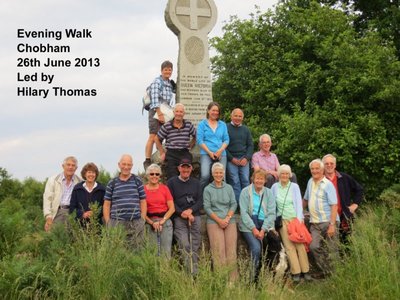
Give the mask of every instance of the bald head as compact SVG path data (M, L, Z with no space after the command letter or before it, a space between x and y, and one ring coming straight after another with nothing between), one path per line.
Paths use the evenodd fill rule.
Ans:
M124 179L130 177L132 168L133 166L133 160L131 155L127 154L123 154L120 159L119 163L118 164L120 171L120 178Z

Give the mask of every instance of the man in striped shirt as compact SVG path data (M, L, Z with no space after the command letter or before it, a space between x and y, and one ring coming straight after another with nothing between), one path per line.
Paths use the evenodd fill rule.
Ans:
M184 158L188 159L192 162L192 154L189 152L195 144L196 140L196 130L194 126L191 122L184 119L185 109L183 104L177 103L174 109L174 119L161 126L155 139L157 147L160 153L161 160L166 162L167 168L167 180L175 176L179 175L178 168L180 161ZM162 141L165 140L165 146L166 150L165 152L162 146Z
M304 206L307 207L310 213L310 230L312 237L312 241L310 249L317 265L324 276L328 275L333 271L332 266L332 258L337 257L338 253L337 225L338 227L337 200L336 191L334 185L324 176L324 163L319 159L314 159L309 165L312 177L308 182L306 191L304 197Z
M133 166L133 161L131 156L127 154L123 154L118 164L120 171L119 176L109 181L106 188L106 192L104 197L103 212L104 221L107 226L114 227L121 225L125 227L130 245L135 249L141 246L144 241L144 233L145 217L147 213L146 197L142 181L138 176L130 173Z

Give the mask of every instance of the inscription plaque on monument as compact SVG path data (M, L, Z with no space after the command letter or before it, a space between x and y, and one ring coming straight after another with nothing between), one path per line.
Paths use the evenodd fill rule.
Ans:
M212 101L212 91L209 54L208 49L208 34L215 25L217 18L217 10L213 0L169 0L165 12L165 19L168 27L178 36L179 46L177 81L177 101L185 105L186 117L196 125L206 116L206 110L208 103Z

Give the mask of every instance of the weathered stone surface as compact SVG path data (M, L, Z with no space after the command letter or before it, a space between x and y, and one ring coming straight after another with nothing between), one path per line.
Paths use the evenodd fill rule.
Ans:
M197 126L200 121L205 118L207 104L212 101L212 90L211 83L210 62L208 48L208 34L215 25L217 18L217 9L213 0L169 0L165 12L165 19L168 27L177 35L179 43L179 47L177 79L177 91L176 96L177 102L185 104L186 118L191 121Z

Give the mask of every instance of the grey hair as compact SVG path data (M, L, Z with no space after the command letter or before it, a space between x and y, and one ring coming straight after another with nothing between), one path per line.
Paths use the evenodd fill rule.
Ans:
M325 160L328 158L332 158L335 164L336 164L336 157L334 155L330 154L326 154L322 159L322 160L325 164Z
M280 165L277 171L278 173L278 178L281 174L281 173L285 172L289 173L289 178L293 177L292 176L291 166L290 168L290 166L286 164L281 164L283 165Z
M260 144L263 138L267 138L271 143L272 141L270 135L265 133L266 134L262 134L259 138L259 142Z
M175 112L177 107L182 107L185 112L185 106L181 103L176 103L176 104L173 110Z
M70 156L66 157L63 161L62 165L63 165L68 161L72 160L76 165L77 167L78 165L78 160L73 156Z
M311 170L311 165L315 163L321 164L320 165L321 169L324 169L324 164L322 160L318 158L313 160L309 163L309 167Z
M154 163L150 165L146 170L146 175L149 175L151 172L151 170L157 170L158 174L159 172L161 176L162 172L161 167L157 164Z
M213 164L211 169L211 173L214 173L215 170L220 169L224 171L225 173L225 169L223 164L219 162L217 162Z

